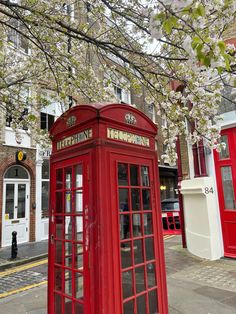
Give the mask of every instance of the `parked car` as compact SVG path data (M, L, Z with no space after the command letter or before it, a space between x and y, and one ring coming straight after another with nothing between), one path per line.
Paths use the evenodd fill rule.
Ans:
M167 198L169 199L165 199L161 201L161 208L163 212L170 211L179 211L179 200L176 198Z
M179 233L181 229L180 225L179 210L179 202L177 198L168 198L170 199L165 199L161 201L162 217L163 228L164 234L179 234Z

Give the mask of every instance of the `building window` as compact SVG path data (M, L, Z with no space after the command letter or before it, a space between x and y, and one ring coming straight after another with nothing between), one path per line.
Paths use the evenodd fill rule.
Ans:
M55 117L56 116L45 113L41 112L40 117L41 125L41 129L45 129L49 131L55 120Z
M19 118L17 118L17 121L15 121L17 124L17 128L19 129L28 130L27 121L26 123L25 119L28 114L28 110L29 112L28 108L25 108L22 112ZM10 112L7 112L6 117L6 126L8 127L12 127L13 120L12 115Z
M148 104L148 114L151 119L155 124L156 122L156 115L155 108L154 104L150 104L149 106Z
M26 38L23 34L26 30L24 25L20 21L15 19L11 19L9 23L11 27L9 27L9 30L7 35L7 39L15 48L20 49L26 53L28 54L29 50L28 40Z
M41 203L41 217L44 218L48 218L49 199L49 159L45 159L43 160L42 169L42 184Z
M120 103L126 103L130 104L130 92L127 90L123 89L120 87L116 85L114 85L114 93L116 97Z

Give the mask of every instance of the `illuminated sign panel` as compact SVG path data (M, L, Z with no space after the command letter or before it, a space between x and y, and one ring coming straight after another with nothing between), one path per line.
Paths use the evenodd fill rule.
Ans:
M70 146L77 144L81 142L83 142L92 138L92 129L87 129L81 132L65 138L62 140L57 142L57 150L59 150L67 147Z
M124 131L111 128L107 128L107 138L108 138L125 142L129 143L143 146L148 147L150 146L149 138L131 133Z

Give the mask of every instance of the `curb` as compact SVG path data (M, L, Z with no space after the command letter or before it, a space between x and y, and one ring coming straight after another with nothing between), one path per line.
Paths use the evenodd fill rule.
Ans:
M22 265L38 260L43 259L48 257L48 253L44 253L36 256L26 258L18 259L20 260L10 261L5 262L7 263L0 264L0 271L3 271L7 269Z

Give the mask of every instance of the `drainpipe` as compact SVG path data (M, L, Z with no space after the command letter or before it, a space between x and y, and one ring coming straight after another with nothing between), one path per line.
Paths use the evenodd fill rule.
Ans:
M204 176L208 176L206 168L206 163L205 156L204 145L203 140L200 140L198 147L199 156L200 162L201 175L202 177Z
M183 248L187 248L186 241L185 226L184 215L183 196L181 193L181 182L183 178L182 168L182 164L181 153L179 135L178 138L176 142L176 152L178 157L177 161L178 175L178 197L179 201L180 217L181 230L182 240L182 246Z

